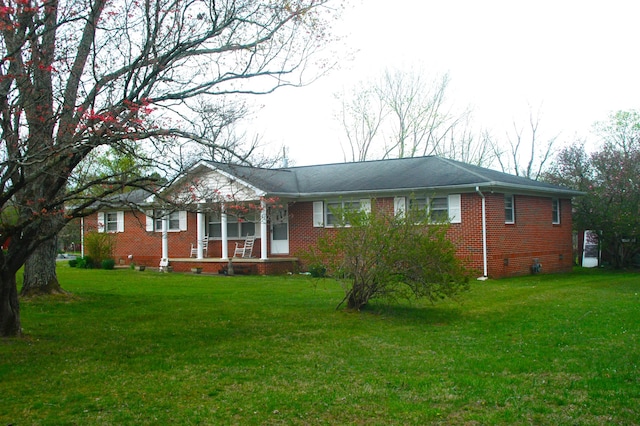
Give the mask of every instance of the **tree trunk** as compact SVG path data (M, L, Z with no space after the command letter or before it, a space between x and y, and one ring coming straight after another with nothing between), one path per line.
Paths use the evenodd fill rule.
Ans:
M4 270L0 272L0 337L13 337L21 335L20 311L19 306L17 288L16 277L15 273L11 273Z
M35 251L30 255L25 264L23 285L20 295L21 297L36 295L65 293L58 281L56 273L57 238L55 237L45 241L37 247Z

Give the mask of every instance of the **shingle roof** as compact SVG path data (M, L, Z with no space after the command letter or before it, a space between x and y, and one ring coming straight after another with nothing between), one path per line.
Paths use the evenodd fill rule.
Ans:
M443 191L454 189L460 191L474 191L477 186L484 190L498 190L519 193L531 193L576 196L582 193L570 189L460 162L433 156L409 158L319 165L274 169L264 169L209 162L210 166L235 177L271 195L299 198L306 197L348 194L396 193L423 190Z
M130 191L111 195L99 201L97 205L101 207L101 208L110 207L114 208L132 206L137 206L145 204L149 198L154 194L146 189L138 188Z

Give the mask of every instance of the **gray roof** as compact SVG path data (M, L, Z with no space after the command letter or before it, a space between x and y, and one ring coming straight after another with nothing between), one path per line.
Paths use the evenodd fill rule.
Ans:
M111 195L100 200L97 204L100 208L118 208L136 206L146 204L148 198L154 194L151 191L141 188L137 188L130 191Z
M265 169L209 162L210 166L253 186L269 195L292 198L308 198L357 194L377 194L408 193L416 191L449 191L453 190L461 192L475 191L476 187L484 191L491 190L503 192L571 197L583 194L578 191L493 170L435 156L320 165L274 169Z

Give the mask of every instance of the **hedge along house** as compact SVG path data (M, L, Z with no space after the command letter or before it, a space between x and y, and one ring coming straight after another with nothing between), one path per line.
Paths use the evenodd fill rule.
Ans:
M411 158L272 169L265 169L202 161L164 193L170 194L185 209L168 212L150 195L141 204L143 209L113 209L102 211L84 222L101 232L115 232L117 240L115 258L121 263L133 262L150 265L170 264L177 272L200 266L205 272L218 272L225 268L236 244L244 241L247 235L255 235L256 242L251 259L234 258L234 265L248 265L257 273L276 273L306 269L301 255L316 243L320 236L335 231L334 207L377 209L398 213L417 203L434 219L450 218L448 236L456 244L458 256L480 277L499 277L528 274L532 272L564 272L572 269L572 233L571 198L582 193L573 190L451 160L430 156ZM194 244L194 257L189 257ZM203 242L208 239L206 250Z

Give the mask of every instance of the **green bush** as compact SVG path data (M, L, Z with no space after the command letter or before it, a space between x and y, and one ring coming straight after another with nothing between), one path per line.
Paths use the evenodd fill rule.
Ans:
M89 256L85 256L77 259L77 263L76 264L77 268L86 269L90 269L94 268L95 263L93 259Z
M70 267L74 267L74 268L76 267L78 262L77 259L70 259L69 262L68 261Z
M447 237L448 223L432 223L425 209L413 208L396 216L382 211L369 212L357 209L347 209L335 210L334 215L338 220L335 234L322 236L317 245L307 256L310 265L326 265L327 273L341 282L345 291L345 297L340 305L346 302L347 309L359 310L372 299L385 298L392 300L399 298L416 299L425 298L433 302L448 297L452 297L469 288L468 273L456 255L456 247Z
M115 247L115 235L110 233L89 232L85 237L85 249L88 257L92 258L94 262L93 266L98 267L101 265L103 260L113 258L113 254Z
M312 277L317 278L321 278L326 277L327 269L324 265L320 264L313 264L309 266L309 272Z
M108 259L103 259L101 263L102 269L109 270L113 270L115 266L115 260L110 258Z

